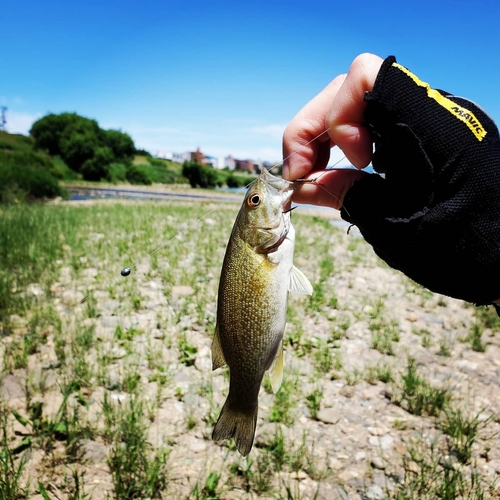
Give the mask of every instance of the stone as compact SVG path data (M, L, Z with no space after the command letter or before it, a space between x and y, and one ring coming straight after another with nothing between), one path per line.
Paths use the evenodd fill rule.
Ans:
M87 440L81 443L81 450L85 459L94 464L105 464L107 458L108 448L104 444L91 440Z
M384 499L385 495L383 489L378 485L372 485L370 486L369 486L366 492L366 498L375 500Z
M332 408L324 408L326 409L321 409L317 414L317 419L322 422L329 424L337 424L341 418L338 411L336 409Z
M85 296L82 292L75 290L65 290L63 293L61 298L63 303L68 306L74 306L78 304L83 300Z
M8 401L12 399L20 398L24 398L24 393L23 389L15 376L11 374L9 374L4 377L3 382L0 388L0 394L4 399Z
M384 460L378 455L373 455L370 460L370 465L375 468L380 470L384 470L386 467Z
M40 285L36 283L32 283L27 286L26 290L28 294L33 296L36 297L40 297L45 294L44 293L44 292Z
M177 286L173 286L171 290L172 296L177 296L175 297L184 296L189 296L194 294L194 290L191 286L179 285L175 285Z
M388 452L391 451L394 444L394 439L391 435L387 434L380 437L381 436L371 436L369 439L369 443L373 446L380 447L384 452Z

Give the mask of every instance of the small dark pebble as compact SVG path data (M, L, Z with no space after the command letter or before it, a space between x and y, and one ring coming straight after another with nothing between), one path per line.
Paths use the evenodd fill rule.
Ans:
M129 275L131 271L131 268L124 268L123 270L122 268L121 275L125 277Z

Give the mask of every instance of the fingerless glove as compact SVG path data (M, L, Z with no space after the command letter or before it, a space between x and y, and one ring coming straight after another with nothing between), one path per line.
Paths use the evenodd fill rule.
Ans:
M372 164L376 174L367 176L354 184L345 197L341 215L347 221L357 226L378 255L392 267L400 270L415 281L436 292L478 304L488 304L500 297L500 142L498 130L492 120L480 107L465 99L431 88L402 66L391 56L384 61L372 91L365 96L367 125L372 131L375 147Z

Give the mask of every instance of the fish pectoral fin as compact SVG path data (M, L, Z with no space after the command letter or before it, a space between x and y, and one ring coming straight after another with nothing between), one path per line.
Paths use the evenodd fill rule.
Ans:
M290 274L290 278L288 290L292 292L311 295L313 291L313 287L305 275L297 268L293 266Z
M283 350L283 341L281 341L277 351L276 355L270 368L269 369L269 376L272 389L274 394L276 394L280 387L282 382L283 376L284 363Z
M221 346L218 326L217 324L215 331L214 337L213 339L211 353L212 351L212 369L215 370L226 365L226 363Z

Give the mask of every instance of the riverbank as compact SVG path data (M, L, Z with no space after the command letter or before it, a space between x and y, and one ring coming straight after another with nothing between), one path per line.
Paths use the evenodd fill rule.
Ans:
M41 500L39 483L45 486L51 498L74 499L77 488L95 500L127 497L126 488L134 488L136 498L201 498L200 492L222 500L257 498L374 499L440 498L445 486L449 498L498 498L497 480L500 475L500 402L498 396L500 369L500 327L494 312L429 292L381 262L365 242L325 219L295 210L293 216L297 234L295 263L315 287L312 297L290 293L285 339L285 373L282 387L275 396L265 380L260 395L255 447L246 459L238 455L231 442L213 443L210 433L228 392L227 370L212 371L210 350L215 325L218 285L224 253L239 202L228 209L214 209L207 217L207 208L228 206L213 201L151 202L140 200L105 199L47 205L6 207L0 219L2 306L0 357L0 414L5 420L6 477L13 478L32 500ZM122 267L133 267L130 277L120 275Z

